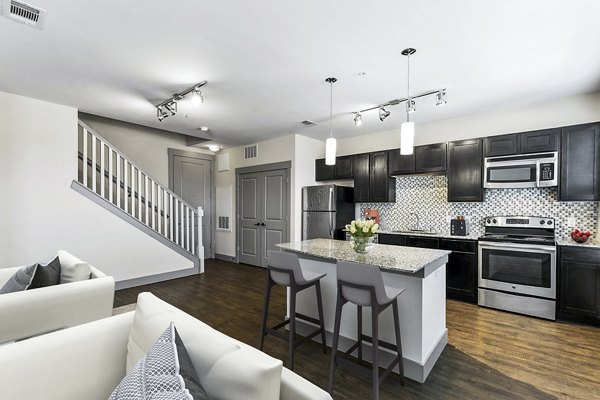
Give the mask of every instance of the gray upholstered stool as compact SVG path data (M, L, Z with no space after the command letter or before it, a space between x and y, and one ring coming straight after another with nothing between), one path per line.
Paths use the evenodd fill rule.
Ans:
M326 344L320 281L326 274L321 274L302 271L296 254L274 251L268 251L268 276L265 295L260 342L260 350L263 349L265 335L270 334L289 342L289 369L293 371L294 363L294 352L296 347L305 341L312 338L320 333L324 353L326 353ZM289 318L272 327L266 327L271 289L277 284L290 288L289 313ZM319 320L296 312L296 293L313 286L316 288L317 303ZM297 341L295 337L297 318L320 326L317 330ZM289 335L287 335L277 330L289 324Z
M335 369L338 364L348 366L360 372L369 370L347 358L351 353L358 349L358 360L362 362L362 342L366 341L372 343L372 363L373 399L379 400L379 384L386 378L393 368L398 364L401 382L404 387L404 379L403 362L397 298L405 289L385 287L379 267L342 261L337 261L337 284L338 290L335 315L335 320L329 376L328 391L332 395L333 389ZM357 305L357 319L358 323L357 342L346 351L343 356L337 356L341 320L342 306L348 302ZM379 315L392 304L393 310L396 345L379 340L378 329L378 323ZM380 377L378 362L378 354L379 346L395 351L397 355ZM362 334L362 307L372 307L372 337Z

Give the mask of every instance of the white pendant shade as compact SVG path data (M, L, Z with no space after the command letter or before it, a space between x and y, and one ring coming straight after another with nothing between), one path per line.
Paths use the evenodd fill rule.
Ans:
M336 161L336 139L331 137L327 139L326 138L325 153L325 164L328 165L335 165Z
M409 155L413 154L414 140L414 132L415 128L414 126L414 122L404 122L401 126L400 155Z

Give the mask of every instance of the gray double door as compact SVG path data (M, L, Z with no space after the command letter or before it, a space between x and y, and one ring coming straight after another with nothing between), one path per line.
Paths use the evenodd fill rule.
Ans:
M288 194L289 190L287 169L240 174L238 180L238 256L239 262L257 266L266 267L268 262L267 255L267 250L276 250L275 245L288 241L288 229L289 211Z

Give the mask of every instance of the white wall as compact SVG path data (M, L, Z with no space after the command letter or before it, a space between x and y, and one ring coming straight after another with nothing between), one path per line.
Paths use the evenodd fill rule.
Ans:
M46 260L54 256L59 249L64 249L111 275L118 281L184 269L193 267L193 263L70 188L71 183L77 176L77 109L0 92L0 107L3 111L0 123L0 182L3 194L1 202L2 228L0 232L0 267L11 267Z
M567 97L533 105L491 112L476 114L463 117L422 124L415 124L415 144L418 145L512 133L584 123L600 121L600 92L590 94ZM400 130L398 126L398 129L379 132L371 134L338 140L338 155L344 155L400 147ZM445 107L451 107L451 101Z
M177 133L152 128L89 114L80 113L79 118L86 124L107 140L151 177L163 186L168 187L168 148L198 152L208 154L215 154L210 151L187 146L185 136Z

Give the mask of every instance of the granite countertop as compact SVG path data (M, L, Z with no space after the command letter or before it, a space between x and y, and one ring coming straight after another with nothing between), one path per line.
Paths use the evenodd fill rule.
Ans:
M433 232L410 232L404 231L404 232L384 230L381 230L377 233L384 234L389 234L411 236L422 236L427 237L452 239L465 240L478 240L479 236L475 234L471 234L464 236L452 235L448 232L437 233Z
M372 265L378 266L382 269L394 272L407 273L414 274L426 268L436 264L441 259L448 256L451 251L378 244L374 244L366 254L358 254L352 249L349 241L334 240L328 239L312 239L298 242L278 244L277 246L285 250L335 261L340 260Z
M600 248L600 240L596 239L591 239L589 240L585 243L578 243L569 238L557 238L556 243L557 241L557 245L562 246L580 247L595 248Z

